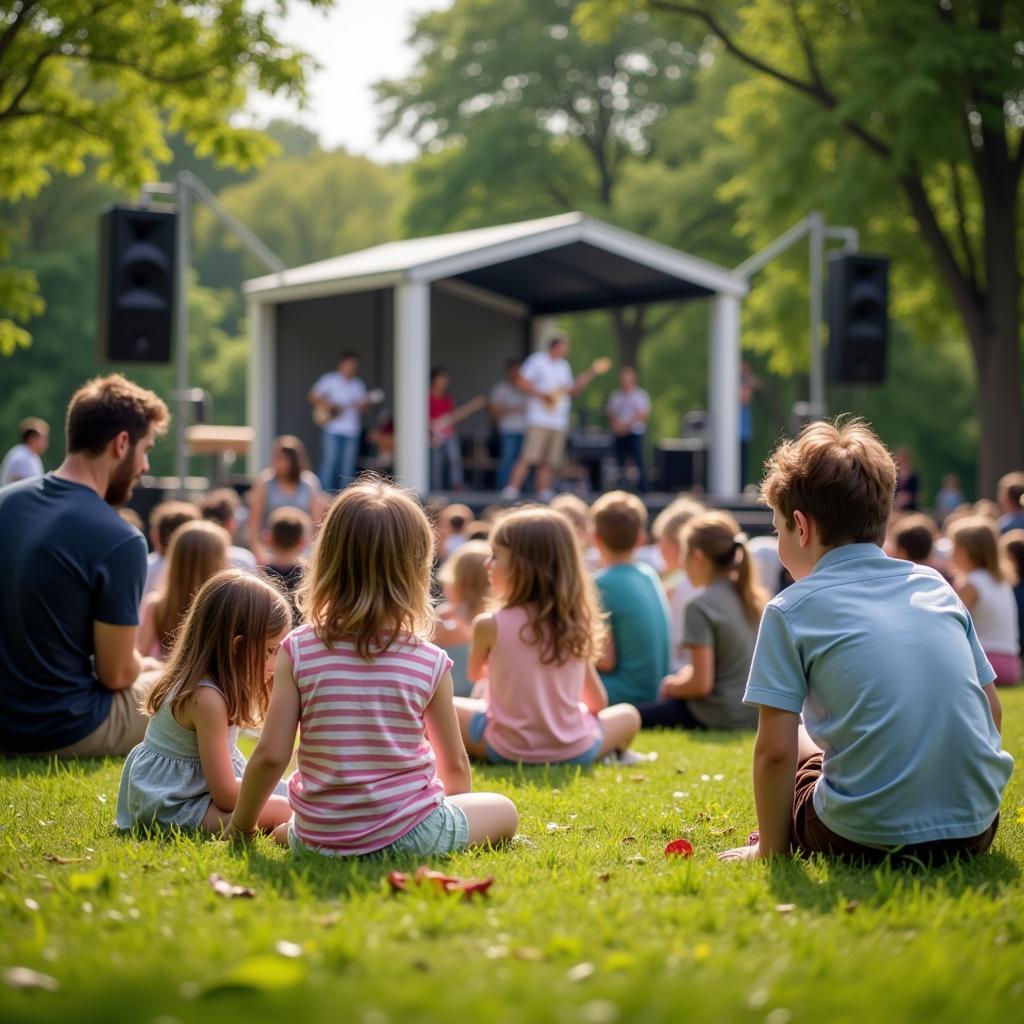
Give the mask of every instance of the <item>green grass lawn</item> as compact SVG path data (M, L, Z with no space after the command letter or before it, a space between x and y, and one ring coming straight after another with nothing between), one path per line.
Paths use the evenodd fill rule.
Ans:
M778 1024L805 1021L1010 1021L1024 1005L1024 825L1018 821L1024 786L1019 773L1011 783L994 852L970 864L929 871L849 868L822 862L743 866L718 864L715 852L743 842L755 824L749 770L752 738L651 734L642 735L637 748L659 751L658 762L633 768L530 770L491 768L476 771L476 786L508 793L521 809L521 839L507 851L466 853L437 863L453 873L496 876L490 897L469 902L427 891L391 896L385 875L400 863L346 863L292 857L263 838L248 850L182 836L146 841L121 837L111 829L120 763L92 761L60 768L25 760L0 762L0 967L27 966L56 980L56 991L16 989L0 980L0 1020L180 1022L275 1019L374 1024L423 1021L540 1021L612 1024L617 1021L745 1021ZM1007 748L1024 751L1024 691L1004 695ZM219 897L207 881L213 872L256 891L251 899ZM688 837L696 849L692 860L667 859L662 848L675 837Z

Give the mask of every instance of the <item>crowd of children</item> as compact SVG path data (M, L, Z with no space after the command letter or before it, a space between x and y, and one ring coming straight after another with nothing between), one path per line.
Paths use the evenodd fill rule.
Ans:
M762 496L772 511L775 535L752 544L733 516L684 496L668 505L649 527L645 503L622 490L602 495L591 507L566 494L549 504L487 510L478 521L467 506L424 507L406 491L372 475L355 481L323 509L311 483L306 508L281 503L281 493L304 496L301 456L284 443L258 497L260 523L245 530L256 551L235 546L240 509L234 492L214 491L199 504L176 501L157 505L149 520L150 556L134 645L155 669L144 698L149 727L124 764L116 820L122 829L170 826L246 836L261 829L294 851L333 856L442 853L513 837L518 821L516 806L500 794L472 792L469 755L485 763L590 765L639 759L630 747L641 727L753 731L758 835L725 859L748 859L796 850L878 860L895 850L935 859L980 853L991 845L1012 760L1000 745L1001 709L995 686L1017 684L1021 671L1024 474L1002 480L998 502L948 508L941 524L919 512L892 508L898 473L894 459L864 423L816 423L778 447L767 464ZM235 742L240 727L262 730L248 765Z

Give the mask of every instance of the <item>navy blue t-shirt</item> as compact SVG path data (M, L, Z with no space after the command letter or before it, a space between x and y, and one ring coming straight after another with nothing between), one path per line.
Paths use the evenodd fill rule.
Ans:
M113 625L137 625L139 605L146 574L146 543L139 531L123 520L93 489L49 475L0 488L0 752L48 752L77 742L99 727L109 715L113 694L94 676L94 620Z

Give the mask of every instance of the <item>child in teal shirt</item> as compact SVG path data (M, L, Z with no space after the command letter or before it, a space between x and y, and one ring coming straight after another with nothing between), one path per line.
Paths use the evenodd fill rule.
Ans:
M662 679L670 672L670 630L667 600L657 572L635 559L635 553L646 527L647 511L642 501L634 495L615 490L604 495L593 505L595 540L603 567L595 578L603 608L608 615L610 629L606 648L597 666L611 704L622 702L636 704L656 699Z
M723 859L754 859L793 850L877 861L895 853L933 862L985 852L994 840L1001 800L1014 763L1000 743L1001 711L990 666L978 642L969 614L948 584L931 568L886 557L881 549L895 489L895 467L889 453L865 423L812 423L796 441L783 443L770 458L762 492L779 536L779 557L797 582L769 603L763 615L744 700L760 708L754 759L754 786L760 832L757 843L722 854Z

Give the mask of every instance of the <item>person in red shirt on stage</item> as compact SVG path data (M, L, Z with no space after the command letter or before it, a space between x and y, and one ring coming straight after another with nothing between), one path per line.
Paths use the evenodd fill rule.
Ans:
M442 366L431 369L429 401L430 449L430 485L433 490L443 489L445 485L445 467L447 463L447 486L458 491L463 485L463 471L461 449L453 421L455 402L449 391L449 375Z

